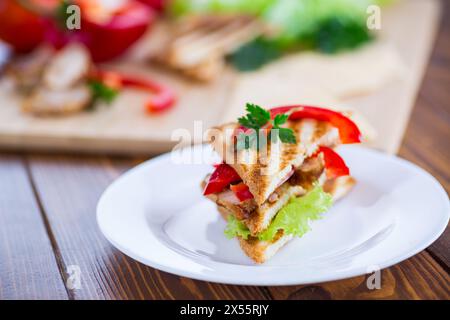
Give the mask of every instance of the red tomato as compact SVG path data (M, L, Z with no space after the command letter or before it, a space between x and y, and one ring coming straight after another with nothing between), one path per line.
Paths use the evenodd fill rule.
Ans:
M45 22L43 18L23 7L16 1L9 0L0 0L0 38L11 46L16 53L26 53L33 50L35 48L44 40L45 28Z
M212 174L206 187L204 191L204 195L221 192L224 188L231 184L231 183L240 181L241 179L235 170L230 166L226 164L220 164L215 170Z
M155 15L152 9L141 3L133 0L128 2L107 19L96 19L97 13L91 11L100 10L86 5L86 10L82 10L81 32L83 35L83 41L90 50L94 61L100 62L109 60L117 57L122 54L146 32L148 28L154 20Z

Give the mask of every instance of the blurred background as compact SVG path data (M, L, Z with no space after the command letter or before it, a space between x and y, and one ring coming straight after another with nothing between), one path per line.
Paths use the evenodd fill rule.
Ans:
M268 288L225 286L178 277L144 266L112 248L98 229L95 216L98 199L110 183L124 172L152 156L168 151L178 142L171 134L181 128L194 135L194 121L200 121L203 130L226 121L233 121L244 112L245 102L255 103L267 108L290 104L308 104L340 110L357 122L364 135L364 144L387 153L397 154L419 165L436 177L448 193L450 189L449 167L450 79L450 1L426 0L88 0L0 0L0 235L0 299L162 299L267 298L267 292L279 299L329 298L338 299L448 299L449 241L449 229L430 247L410 259L383 271L383 285L381 290L366 290L364 277L307 286ZM66 290L67 267L75 265L81 267L83 290Z
M366 144L390 153L397 152L431 50L441 11L440 2L431 0L330 0L326 1L304 0L86 0L0 0L0 53L2 64L0 86L0 146L5 148L134 154L151 154L170 150L177 143L171 139L174 129L184 128L192 132L194 120L202 121L203 128L234 119L242 113L247 102L256 103L268 107L290 104L311 104L345 111L362 127Z

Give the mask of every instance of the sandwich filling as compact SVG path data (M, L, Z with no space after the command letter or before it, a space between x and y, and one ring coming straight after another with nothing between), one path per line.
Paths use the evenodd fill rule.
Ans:
M254 236L257 239L265 241L274 241L281 231L283 235L289 235L301 237L309 230L309 221L320 219L322 213L327 211L332 205L332 199L331 195L323 191L321 186L317 185L305 195L300 197L291 197L286 205L281 208L278 212L268 228ZM233 215L229 215L227 227L224 234L229 238L240 237L247 240L251 236L251 232L244 223Z
M328 211L335 200L347 193L353 185L354 181L343 159L334 151L334 147L342 143L358 143L360 139L359 129L350 119L337 112L316 107L298 106L282 107L270 110L265 110L255 105L247 104L247 116L239 118L239 124L230 124L217 128L219 133L211 139L211 143L224 162L215 166L214 172L206 177L202 184L204 195L216 203L221 214L227 221L225 235L229 238L237 237L244 252L256 262L263 262L269 258L284 244L294 237L301 237L310 230L310 222L321 218L322 213ZM267 143L275 140L282 142L278 149L273 148ZM243 154L254 161L234 162ZM274 164L275 171L263 171Z

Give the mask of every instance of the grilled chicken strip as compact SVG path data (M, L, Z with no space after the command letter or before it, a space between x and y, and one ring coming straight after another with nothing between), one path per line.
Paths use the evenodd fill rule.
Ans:
M65 115L71 113L77 112L86 108L90 103L92 99L92 93L88 86L84 84L80 84L70 88L62 90L52 90L42 86L34 90L24 101L22 105L23 111L42 116L49 115Z
M55 90L66 90L85 80L91 67L91 61L90 54L84 46L76 44L72 44L63 49L53 56L50 62L44 71L43 78L43 83L48 89Z
M241 15L204 15L200 16L195 16L185 17L172 27L172 33L169 40L156 56L156 60L188 76L201 81L210 81L220 75L225 63L225 56L246 42L262 34L264 29L259 21L253 17Z

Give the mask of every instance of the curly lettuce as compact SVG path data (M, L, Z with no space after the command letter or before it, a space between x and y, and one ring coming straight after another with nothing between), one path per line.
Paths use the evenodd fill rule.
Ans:
M230 214L227 219L227 226L224 232L227 238L231 239L235 237L240 237L244 239L248 239L250 233L249 229L245 226L246 225L232 215Z
M234 51L228 58L231 64L241 71L250 71L255 70L283 55L281 53L304 49L311 49L326 53L333 53L356 48L372 40L374 36L366 25L368 5L386 5L393 0L257 0L173 0L169 2L168 10L171 15L175 17L193 13L239 13L253 15L258 17L273 27L271 36L252 40Z
M270 241L274 239L279 230L283 230L285 235L292 235L300 237L310 230L309 221L317 220L321 218L321 214L329 210L333 203L331 195L323 191L321 187L317 185L312 190L302 197L293 197L278 213L268 228L257 236L259 240ZM250 236L250 232L243 222L230 215L228 218L228 224L225 230L225 234L228 238L239 237L246 239Z
M277 1L275 0L173 0L169 2L169 12L175 16L180 16L191 13L244 13L258 16L262 14Z
M330 194L324 192L320 186L317 186L303 197L293 197L278 213L270 225L265 231L258 235L258 239L268 241L273 239L279 230L283 230L285 235L292 235L300 237L310 230L309 221L321 219L321 213L328 211L332 204L332 198Z

